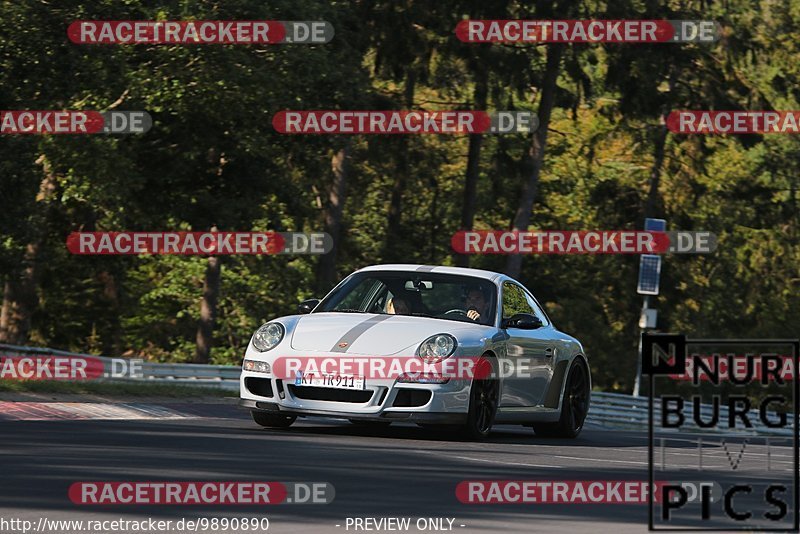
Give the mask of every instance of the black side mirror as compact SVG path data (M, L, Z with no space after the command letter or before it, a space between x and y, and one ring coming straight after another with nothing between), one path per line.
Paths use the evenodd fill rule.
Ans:
M308 299L298 304L298 312L301 314L307 314L311 312L319 303L321 299Z
M502 328L515 328L529 330L537 329L543 326L543 323L540 318L534 315L525 313L514 314L511 318L503 320Z

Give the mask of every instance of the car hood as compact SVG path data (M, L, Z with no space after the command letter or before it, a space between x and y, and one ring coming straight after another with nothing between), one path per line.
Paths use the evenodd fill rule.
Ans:
M397 315L354 313L323 312L302 316L295 326L291 342L292 349L300 351L317 352L340 352L344 354L372 355L377 356L395 355L405 351L401 356L413 356L418 345L428 337L441 333L447 333L457 336L458 331L471 330L488 327L440 319Z

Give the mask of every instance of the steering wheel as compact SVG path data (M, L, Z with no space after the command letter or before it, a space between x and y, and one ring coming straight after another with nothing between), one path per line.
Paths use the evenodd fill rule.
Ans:
M443 313L442 315L460 315L469 319L467 312L461 309L452 309Z

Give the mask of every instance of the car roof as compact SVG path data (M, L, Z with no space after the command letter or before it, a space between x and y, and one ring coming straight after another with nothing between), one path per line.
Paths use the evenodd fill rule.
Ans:
M427 272L468 276L485 279L495 282L501 278L507 278L505 275L491 271L476 269L459 267L439 266L412 264L384 264L368 266L356 272L381 271L403 271L424 273Z

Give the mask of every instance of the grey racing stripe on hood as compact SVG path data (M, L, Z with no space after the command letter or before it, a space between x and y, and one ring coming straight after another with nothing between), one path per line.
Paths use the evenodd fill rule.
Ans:
M354 326L341 337L331 349L331 352L346 352L359 337L372 327L394 316L392 315L377 315L366 320ZM347 343L347 345L343 347L338 346L342 343Z

